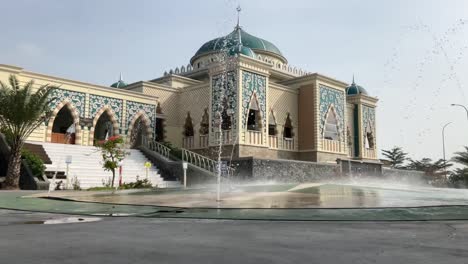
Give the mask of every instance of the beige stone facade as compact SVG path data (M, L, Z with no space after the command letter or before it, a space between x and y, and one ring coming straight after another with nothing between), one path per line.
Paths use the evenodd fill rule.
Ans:
M110 116L106 120L118 134L125 135L130 143L138 119L145 128L145 139L169 142L175 146L210 155L218 148L219 142L223 143L229 151L224 151L223 156L268 158L328 162L334 162L339 159L377 160L376 122L375 111L377 99L368 95L364 89L353 82L351 85L318 73L310 73L290 66L285 58L273 44L245 33L239 26L229 36L235 36L226 49L220 48L219 43L214 40L203 45L188 65L166 72L162 77L115 87L104 87L25 71L17 66L0 65L0 80L5 81L11 73L17 75L22 82L33 80L39 85L47 83L59 86L63 89L84 95L81 102L65 97L52 107L55 116L63 106L69 107L73 121L76 125L76 144L93 145L95 128L103 112ZM50 141L54 123L54 115L50 121L37 129L28 140ZM96 107L96 96L101 96L100 105ZM232 152L232 145L238 146Z

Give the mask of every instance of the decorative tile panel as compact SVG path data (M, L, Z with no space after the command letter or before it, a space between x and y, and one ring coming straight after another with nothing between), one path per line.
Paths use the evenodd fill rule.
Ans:
M244 130L247 126L247 117L249 108L249 104L253 94L255 93L258 101L259 106L262 116L262 125L263 133L266 134L268 126L266 124L267 115L266 104L266 77L264 76L249 72L243 71L242 74L242 87L243 85L242 94L242 127Z
M122 125L123 100L91 94L89 98L90 102L89 115L90 118L94 118L99 110L106 106L106 105L110 107L114 113L119 123L119 126L123 126Z
M362 123L363 130L362 132L364 137L366 136L366 132L372 132L374 136L375 134L376 136L375 129L375 108L364 105L362 105L362 119L363 125ZM369 126L371 127L372 131L366 131Z
M126 118L127 122L126 126L127 130L129 126L135 115L141 110L143 110L149 119L151 123L150 126L153 132L156 121L156 105L147 104L131 101L127 101L126 108Z
M322 136L324 132L325 123L327 114L331 106L335 108L336 115L340 137L340 141L344 141L345 137L344 115L345 111L344 109L345 105L345 95L343 91L337 90L330 87L319 84L320 102L319 106L320 118L320 132Z
M77 92L63 89L59 88L54 88L49 96L49 98L55 98L49 104L50 109L53 110L57 107L58 104L65 100L69 101L73 104L77 111L80 117L84 117L85 109L85 105L86 97L85 93Z
M231 71L224 74L219 74L212 77L212 83L211 118L212 131L213 133L218 126L217 124L221 121L215 119L219 118L216 113L218 112L222 112L223 108L222 104L225 97L227 100L227 107L234 113L231 121L234 131L237 131L237 104L238 100L237 91L237 80L235 72Z

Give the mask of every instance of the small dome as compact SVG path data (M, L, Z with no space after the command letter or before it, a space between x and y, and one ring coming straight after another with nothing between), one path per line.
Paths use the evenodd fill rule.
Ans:
M235 46L229 49L228 52L229 56L233 56L239 54L241 54L250 57L255 58L255 54L252 49L249 48L241 44L236 46Z
M354 81L354 77L353 76L353 81L351 85L346 88L347 95L357 95L359 94L368 95L368 92L361 86L357 85Z
M116 88L123 88L127 86L127 84L123 81L122 76L122 75L121 73L119 80L111 85L111 87Z

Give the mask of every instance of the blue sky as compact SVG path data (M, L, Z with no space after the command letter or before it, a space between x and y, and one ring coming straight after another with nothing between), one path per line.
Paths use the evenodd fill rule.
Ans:
M440 158L442 153L441 128L446 122L454 122L446 129L447 153L461 150L463 145L468 145L468 121L462 108L449 107L450 103L468 104L468 1L403 0L383 1L299 1L245 0L167 1L93 0L71 1L52 0L34 1L17 0L2 2L1 26L3 39L0 43L0 63L16 65L28 70L107 86L117 80L121 71L126 82L131 82L159 77L165 70L186 64L200 46L208 40L229 33L236 23L236 7L240 3L242 7L241 24L246 31L275 43L292 64L311 72L317 72L349 83L354 73L357 83L365 87L369 93L380 98L378 110L378 144L380 148L389 148L395 145L401 146L416 158L428 157Z

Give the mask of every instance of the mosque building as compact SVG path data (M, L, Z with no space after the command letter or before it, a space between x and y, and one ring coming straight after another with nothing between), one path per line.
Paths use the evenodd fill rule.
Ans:
M232 155L236 158L249 157L268 159L282 159L321 162L334 162L338 159L345 160L377 161L376 106L378 100L354 82L354 77L351 84L317 73L310 73L290 66L286 57L275 44L248 33L238 24L231 33L204 43L192 57L189 64L169 71L158 78L127 84L121 79L107 87L31 72L18 67L0 64L0 80L7 82L9 75L14 74L23 82L34 80L36 85L50 84L60 86L52 92L54 100L50 103L51 117L30 136L29 141L64 143L65 132L72 124L76 128L72 144L90 146L110 135L122 135L131 146L137 146L148 141L169 142L174 146L209 156L221 141L228 150L224 155Z

